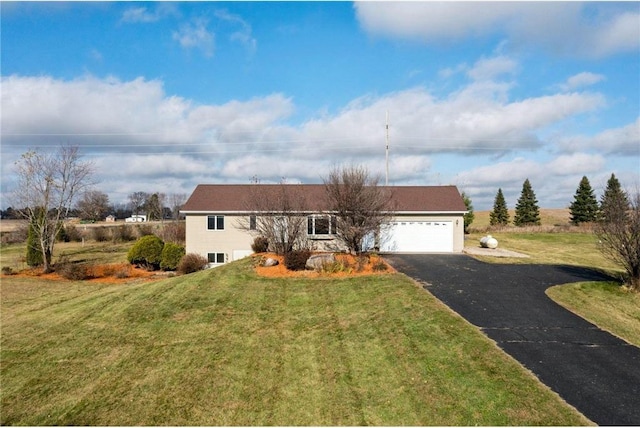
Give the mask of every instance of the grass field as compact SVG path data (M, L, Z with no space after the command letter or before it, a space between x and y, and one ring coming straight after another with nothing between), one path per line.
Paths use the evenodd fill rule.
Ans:
M541 226L549 228L554 226L559 227L570 226L570 214L569 209L540 209ZM474 211L474 220L470 226L471 232L484 232L489 227L490 221L490 211ZM515 210L511 209L509 212L509 217L511 225L515 216Z
M118 285L59 282L42 283L32 279L5 277L2 281L2 411L2 425L473 425L583 425L589 423L481 334L400 273L351 279L267 279L256 276L247 259L221 268L155 282Z
M640 347L640 293L634 293L622 287L617 283L597 282L585 282L553 287L547 290L547 294L555 301L575 313L604 329L622 338L628 342Z
M4 276L0 284L2 336L0 346L2 390L0 423L4 425L467 425L581 425L589 423L477 331L404 276L392 274L346 279L263 278L256 275L247 260L213 270L153 282L136 280L123 284L89 282L49 281L35 277ZM628 293L614 283L582 283L553 287L547 294L574 312L636 345L640 334L640 295ZM572 264L591 267L614 273L621 271L601 256L593 235L561 228L549 234L517 229L492 232L503 248L528 254L528 259L486 259L491 262ZM95 263L121 263L130 244L57 244L56 254ZM1 246L0 265L20 269L25 246ZM483 232L468 234L466 245L476 245ZM543 219L559 225L557 214L547 214Z

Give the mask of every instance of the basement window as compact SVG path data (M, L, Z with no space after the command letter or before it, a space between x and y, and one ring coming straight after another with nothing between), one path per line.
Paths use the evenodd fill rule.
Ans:
M225 254L223 253L208 253L208 262L210 263L221 264L225 263Z

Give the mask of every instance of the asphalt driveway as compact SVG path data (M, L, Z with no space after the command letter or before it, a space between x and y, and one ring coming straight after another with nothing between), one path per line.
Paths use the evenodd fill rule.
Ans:
M460 315L479 328L505 351L534 373L540 380L598 425L640 425L640 349L600 329L556 304L544 292L551 286L570 282L608 280L603 274L583 268L543 265L506 265L485 263L464 255L407 255L385 256L395 268L422 283L425 288Z

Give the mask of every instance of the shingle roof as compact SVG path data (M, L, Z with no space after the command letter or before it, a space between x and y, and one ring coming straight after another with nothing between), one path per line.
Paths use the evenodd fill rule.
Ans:
M252 198L258 193L266 197L279 194L282 185L278 184L202 184L197 187L180 211L184 213L249 212L257 210L257 206L252 206ZM388 186L387 188L391 191L396 212L466 212L466 207L456 186ZM321 184L286 184L286 188L296 192L303 192L305 202L305 211L312 212L320 212L327 209L325 186Z

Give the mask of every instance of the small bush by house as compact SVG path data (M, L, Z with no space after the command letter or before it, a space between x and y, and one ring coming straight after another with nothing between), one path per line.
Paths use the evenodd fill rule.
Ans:
M306 263L312 253L308 250L294 250L289 252L285 253L284 258L284 263L287 269L294 271L300 271L306 269Z
M161 256L160 268L164 270L173 271L177 269L180 262L182 258L185 254L185 249L183 246L170 242L168 242L164 245Z
M127 258L130 263L152 270L156 270L160 268L160 264L162 260L162 251L164 247L164 242L158 237L154 235L147 235L138 239L138 240L132 247L127 254Z
M251 246L252 250L256 253L260 253L267 252L268 250L269 242L267 238L261 236L257 236L254 240Z
M182 274L186 274L196 272L205 268L208 264L208 260L204 257L198 254L192 253L188 253L181 258L179 265L178 263L177 271Z

